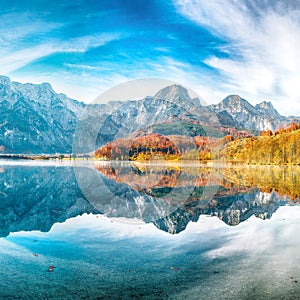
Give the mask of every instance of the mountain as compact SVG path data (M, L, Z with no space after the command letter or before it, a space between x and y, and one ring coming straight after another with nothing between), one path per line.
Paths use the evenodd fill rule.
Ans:
M186 89L177 85L173 85L165 88L152 97L149 96L139 100L133 100L122 102L109 102L108 106L114 106L114 111L107 111L107 108L103 107L102 115L96 120L91 121L89 116L79 125L83 128L75 138L79 140L76 143L76 152L80 153L85 152L90 152L109 142L118 138L124 138L133 134L137 134L141 133L145 130L150 132L158 124L168 124L167 127L169 128L178 121L181 133L186 134L188 130L185 126L184 121L191 123L198 123L214 125L218 128L220 124L216 115L209 107L202 107L198 98L194 99L190 98ZM97 135L96 146L95 145L95 135Z
M196 108L200 108L201 106L200 100L197 98L191 98L187 90L181 86L176 84L172 85L164 88L156 93L154 97L155 99L159 99L167 101L173 103L177 103L178 105L182 105L185 109L190 110L190 109L194 110Z
M0 145L4 145L6 153L52 153L59 152L63 153L71 151L71 146L77 119L77 112L81 110L85 105L77 101L68 98L64 95L55 93L50 85L46 83L37 85L33 84L22 84L10 81L8 77L0 76L0 113L1 117L0 132Z
M69 98L65 95L56 93L49 83L36 84L12 82L8 77L0 76L0 149L5 153L47 154L58 153L71 153L75 136L76 152L80 153L93 151L97 148L117 138L123 138L138 132L148 131L159 123L159 130L164 130L165 123L168 128L172 128L172 124L184 121L193 124L199 124L206 126L233 128L256 131L269 129L276 130L280 125L289 123L290 119L279 114L269 102L264 102L254 107L245 100L237 96L229 96L216 105L202 106L198 98L191 98L187 90L179 85L171 85L159 91L152 97L146 97L140 100L112 101L106 104L87 104ZM186 128L182 128L183 134Z
M224 122L229 122L227 125L248 130L255 130L260 131L269 129L273 131L277 130L281 125L287 126L291 120L287 117L281 116L273 106L271 102L263 102L258 104L254 107L246 100L237 95L231 95L222 100L218 105L211 105L212 110L216 112L217 114L221 114L226 117L229 121L223 121ZM223 118L220 122L222 122Z
M281 116L278 112L273 106L271 102L263 101L255 106L255 109L259 112L265 115L267 115L267 114L273 118L283 119L284 117Z

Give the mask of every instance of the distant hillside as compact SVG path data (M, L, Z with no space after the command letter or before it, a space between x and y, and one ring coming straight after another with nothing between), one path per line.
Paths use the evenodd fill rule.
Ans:
M226 144L224 148L221 152L218 158L233 161L237 161L252 164L264 164L293 165L300 165L300 123L297 125L293 123L286 129L282 128L274 134L270 131L263 132L261 136L241 139L237 139Z

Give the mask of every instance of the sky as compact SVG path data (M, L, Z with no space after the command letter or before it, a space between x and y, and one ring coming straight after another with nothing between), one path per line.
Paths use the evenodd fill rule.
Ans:
M237 94L254 104L264 101L271 101L283 115L300 115L300 92L298 87L300 80L300 0L287 1L255 0L242 1L226 0L122 0L98 1L94 0L36 1L0 0L0 74L9 76L14 81L38 83L49 82L57 92L62 92L75 99L90 102L109 89L130 80L146 78L159 78L177 82L190 88L208 103L216 103L230 94Z

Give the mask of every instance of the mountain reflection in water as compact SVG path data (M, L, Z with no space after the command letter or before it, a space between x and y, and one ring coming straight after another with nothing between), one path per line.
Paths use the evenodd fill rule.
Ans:
M213 167L201 165L163 165L131 163L109 163L96 165L96 169L114 182L123 183L132 189L140 193L154 198L172 202L171 194L177 189L177 194L182 195L181 202L172 206L169 214L152 222L159 228L170 233L177 233L185 229L190 220L196 222L201 214L216 216L229 225L236 225L246 220L253 215L262 219L270 218L280 205L296 205L299 201L300 177L299 178L300 168L296 167L256 166L225 166Z
M0 236L6 236L13 232L38 230L46 232L50 230L53 224L85 213L104 214L108 217L119 218L124 217L130 220L137 219L147 223L151 222L160 229L173 234L183 231L190 221L196 222L201 214L216 216L229 225L236 225L246 220L253 215L263 219L270 218L278 207L286 205L295 205L299 202L300 182L300 167L221 166L217 167L198 165L169 165L105 162L100 163L75 166L62 164L58 165L2 165L0 175Z

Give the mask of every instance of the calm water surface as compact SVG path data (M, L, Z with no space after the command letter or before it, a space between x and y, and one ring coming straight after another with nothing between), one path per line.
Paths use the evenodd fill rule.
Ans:
M80 162L76 164L48 162L43 163L15 162L1 161L0 166L0 299L7 299L45 299L101 299L105 298L192 299L300 299L300 209L298 205L300 192L300 167L215 166L195 164L172 164L154 163L150 164L109 162L89 163Z

